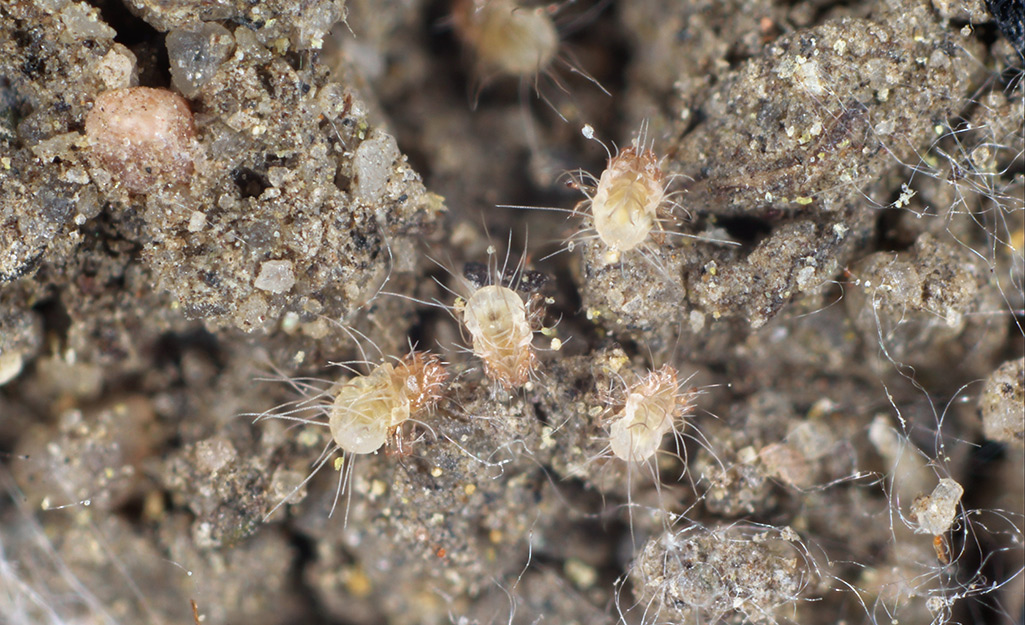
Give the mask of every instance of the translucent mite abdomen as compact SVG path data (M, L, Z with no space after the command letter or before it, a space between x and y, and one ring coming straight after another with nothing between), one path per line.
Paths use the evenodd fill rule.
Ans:
M657 222L657 213L665 195L663 183L664 175L653 151L631 147L623 149L617 156L610 159L607 167L601 176L591 203L591 209L598 235L606 245L618 252L629 251L643 242Z

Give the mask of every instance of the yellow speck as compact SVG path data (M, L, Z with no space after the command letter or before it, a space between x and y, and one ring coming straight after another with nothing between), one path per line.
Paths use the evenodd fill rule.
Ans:
M145 497L143 503L143 509L142 513L144 518L151 521L157 521L162 519L165 513L165 503L163 495L159 490L151 490Z
M439 467L436 466L431 469L431 475L436 478L441 476L443 474L443 470Z
M279 55L283 54L287 51L289 46L289 42L287 38L279 38L270 42L270 47L274 49Z
M811 197L802 196L795 198L794 202L801 205L806 205L810 204L815 200Z
M472 484L467 484L464 488L464 490L465 494L469 496L474 494L476 490L476 485L471 483Z
M491 543L496 544L501 543L504 537L502 532L496 529L492 529L489 533L489 539Z
M751 464L757 459L758 455L755 449L751 446L746 446L738 451L737 458L742 464Z
M1012 250L1020 254L1025 248L1025 228L1020 228L1011 235L1009 243Z
M10 169L11 158L7 157L0 157L0 163L4 168L5 169Z
M609 368L614 372L618 372L623 366L629 362L629 359L624 352L619 352L609 359L608 364Z
M335 458L333 462L333 467L335 471L340 471L344 464L344 456L340 456Z
M555 446L556 442L552 437L553 430L550 426L546 426L542 428L542 434L541 449L550 449Z
M592 587L597 582L597 574L596 570L579 559L571 558L564 563L564 571L566 575L578 588L585 589Z
M370 594L372 588L369 578L359 569L351 569L345 577L345 584L349 592L356 597L365 597Z

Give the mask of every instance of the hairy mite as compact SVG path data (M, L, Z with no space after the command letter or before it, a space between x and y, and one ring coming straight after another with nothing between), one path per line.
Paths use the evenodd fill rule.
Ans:
M591 201L591 210L597 232L602 241L613 250L620 252L632 250L646 240L649 234L658 221L658 212L665 198L664 175L653 150L633 146L624 149L608 161L607 167L601 176Z
M386 443L389 435L394 436L400 426L417 414L433 407L441 396L440 392L447 375L437 356L414 351L397 365L383 362L366 375L356 376L339 386L328 412L328 422L333 439L342 451L358 454L367 454L378 450Z
M457 0L453 12L453 19L457 32L476 55L478 73L484 77L499 74L521 77L533 76L545 70L556 57L559 46L559 34L550 14L545 8L525 6L515 0Z
M607 146L595 137L594 129L589 125L585 125L582 132L586 138L596 140L605 148L608 155L607 166L593 188L583 184L574 184L588 197L581 205L590 205L590 210L598 236L609 249L610 260L616 261L622 252L633 250L646 240L654 227L659 226L659 214L668 198L665 176L658 158L652 149L644 146L645 127L641 131L631 146L623 149L612 155ZM585 173L584 177L594 180L593 176Z
M628 389L624 406L612 417L609 429L610 447L615 456L627 462L643 462L652 458L660 447L663 437L674 428L679 417L683 415L689 406L690 394L686 393L681 394L676 370L667 364L657 370L649 372L645 378Z
M463 323L472 337L473 351L484 363L486 374L498 382L507 390L526 383L535 369L537 361L532 345L533 332L527 307L518 293L510 288L499 285L487 285L476 290L462 306Z
M366 375L358 375L325 389L318 388L311 382L292 383L304 396L284 406L284 411L271 411L257 415L257 419L274 418L329 427L332 441L310 474L283 499L266 514L267 519L295 493L305 486L328 461L336 451L342 451L343 457L336 460L335 465L340 469L339 484L336 497L347 491L352 476L353 456L374 453L392 439L401 454L403 448L401 429L403 425L435 407L442 396L442 391L448 376L439 358L426 352L413 351L395 364L385 362L373 368Z

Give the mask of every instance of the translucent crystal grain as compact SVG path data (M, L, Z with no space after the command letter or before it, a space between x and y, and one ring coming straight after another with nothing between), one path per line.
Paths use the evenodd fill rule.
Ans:
M201 23L173 30L167 34L165 41L169 57L172 80L174 87L187 97L194 97L213 77L220 66L234 50L235 44L232 34L224 27L215 23Z

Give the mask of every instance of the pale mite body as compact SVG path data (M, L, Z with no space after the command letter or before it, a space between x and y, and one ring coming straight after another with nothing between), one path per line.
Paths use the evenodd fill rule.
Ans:
M366 375L356 376L337 386L333 403L327 409L329 426L333 439L343 452L358 454L370 454L380 449L401 425L421 412L434 406L440 398L441 388L447 376L437 357L414 351L397 365L383 362Z
M526 383L529 379L536 365L536 358L531 343L533 335L526 305L518 293L508 287L497 285L488 285L475 290L462 307L463 322L472 337L473 351L484 362L486 374L501 384L507 390Z
M607 167L601 176L591 201L591 211L599 238L616 254L634 249L646 240L651 231L658 224L658 211L665 197L664 174L653 151L635 146L626 148L609 160Z
M457 30L476 55L479 72L485 77L492 74L503 74L521 77L529 77L545 70L556 57L559 47L559 35L551 16L544 8L525 6L514 0L457 0L453 13L453 17Z
M677 419L688 406L686 395L680 395L676 370L667 364L657 370L649 372L648 376L628 389L624 407L612 417L609 433L611 451L617 457L628 462L644 462L652 458L658 450L665 435L674 429Z

